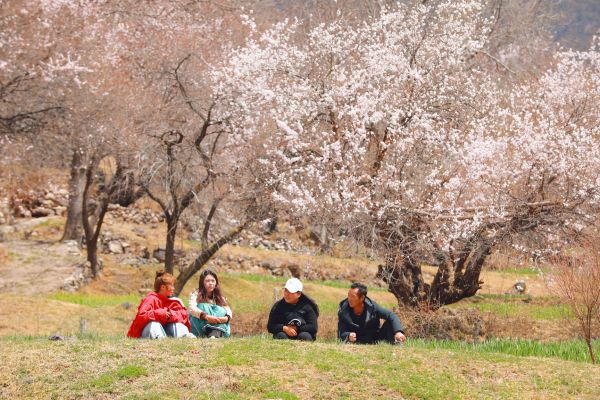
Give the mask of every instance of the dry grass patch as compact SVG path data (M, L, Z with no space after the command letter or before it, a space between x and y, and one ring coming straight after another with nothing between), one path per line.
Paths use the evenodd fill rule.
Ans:
M68 302L49 299L45 297L23 296L0 294L0 336L15 335L41 335L45 336L56 334L69 336L80 333L80 319L85 319L86 331L95 334L102 334L125 335L127 329L133 318L137 304L128 311L119 305L100 307L92 307Z

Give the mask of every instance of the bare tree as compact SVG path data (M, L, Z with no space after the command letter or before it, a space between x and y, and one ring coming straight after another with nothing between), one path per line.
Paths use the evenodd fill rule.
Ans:
M593 346L593 340L600 332L600 249L597 239L589 239L582 241L581 254L576 256L567 256L559 255L550 258L549 286L560 298L562 303L569 307L578 323L579 331L587 345L592 363L598 363Z
M95 152L90 158L85 169L85 185L83 190L81 207L82 223L85 236L87 259L90 265L92 278L97 278L103 267L97 256L99 237L106 213L110 204L117 204L126 207L138 199L144 192L135 190L134 173L117 158L115 171L109 175L97 169L102 160L99 152Z

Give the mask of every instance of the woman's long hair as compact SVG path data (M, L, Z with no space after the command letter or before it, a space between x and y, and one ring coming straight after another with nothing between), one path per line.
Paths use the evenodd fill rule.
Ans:
M300 297L300 300L301 302L303 297L311 306L315 312L315 313L318 318L319 314L319 310L318 306L315 301L303 292L302 293Z
M215 272L209 269L206 269L200 274L197 301L199 303L206 303L212 300L215 304L224 307L229 305L221 292L219 280ZM204 285L204 281L208 275L215 277L216 284L211 296L209 298Z

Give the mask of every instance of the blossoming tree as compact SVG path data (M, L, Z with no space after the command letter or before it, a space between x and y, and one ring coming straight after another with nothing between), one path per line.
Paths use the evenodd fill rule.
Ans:
M584 53L558 52L553 67L537 78L508 85L489 70L482 52L490 32L481 1L442 1L432 5L401 6L368 21L348 27L342 20L311 29L307 42L298 40L295 24L281 23L262 35L257 35L238 51L224 77L232 107L241 111L239 125L267 137L268 156L261 161L264 169L276 172L278 178L270 180L272 197L297 215L306 215L344 229L378 252L385 261L379 273L402 305L436 307L473 295L481 288L480 273L487 257L497 245L536 235L558 239L561 233L576 233L594 218L598 199L596 174L600 161L597 142L600 89L598 47ZM424 280L422 265L437 266L433 281Z

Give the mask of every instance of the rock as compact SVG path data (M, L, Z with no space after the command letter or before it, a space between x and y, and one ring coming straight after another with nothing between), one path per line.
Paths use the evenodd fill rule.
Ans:
M52 335L48 337L48 340L55 341L62 341L66 339L63 336L59 335Z
M0 233L1 235L5 235L13 233L17 231L17 230L14 226L10 225L6 225L4 226L0 226Z
M37 218L42 217L46 217L54 214L53 210L49 208L41 207L37 207L30 211L31 217Z
M146 233L143 229L138 227L133 227L132 230L136 235L141 237L143 238L147 238Z
M60 289L69 292L74 292L86 284L91 281L91 271L89 261L78 265L75 272L64 281ZM102 263L99 259L99 270L103 269L102 268Z
M108 244L108 249L111 253L116 254L121 254L124 252L124 248L121 242L116 240L111 240Z
M303 272L300 266L294 263L290 263L283 266L281 267L285 267L289 271L292 276L298 278L302 278Z
M160 263L164 263L166 255L165 249L158 248L153 251L152 256Z
M195 231L188 234L188 240L201 241L202 238L200 233Z
M41 206L45 207L46 208L53 208L54 204L55 205L53 201L47 200L45 199L40 201Z
M54 213L59 216L63 216L66 214L67 208L68 207L62 206L57 206L53 208Z
M268 258L263 260L260 264L261 267L271 271L276 271L274 270L280 269L282 263L279 261L275 259L270 259Z
M58 203L57 198L56 200L56 195L52 192L47 192L44 197L44 200L51 202Z
M17 217L30 218L32 217L32 212L20 205L17 208L16 213L15 213Z
M121 304L121 307L127 310L131 308L131 304L129 302L125 302Z
M518 280L514 285L513 287L514 291L518 294L522 294L526 292L527 287L526 286L526 282L523 280Z
M122 261L121 259L120 264L133 266L134 267L138 267L141 263L139 259L135 258L128 258L123 260Z
M145 259L149 259L150 257L150 253L147 247L142 247L140 250L140 256Z
M277 218L269 218L260 222L259 225L260 230L265 234L271 234L277 230Z
M67 251L68 256L69 255L78 256L81 256L81 251L77 248L72 248Z

